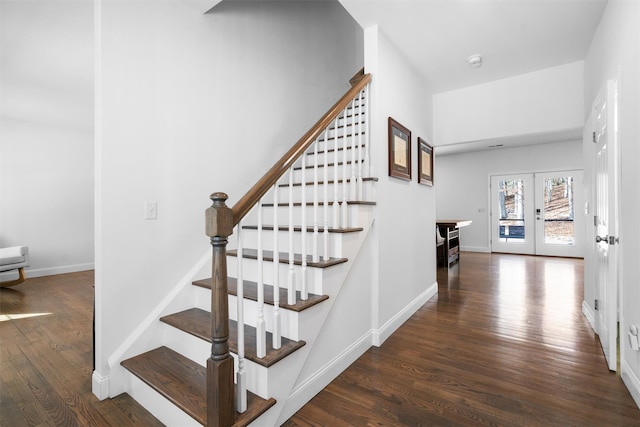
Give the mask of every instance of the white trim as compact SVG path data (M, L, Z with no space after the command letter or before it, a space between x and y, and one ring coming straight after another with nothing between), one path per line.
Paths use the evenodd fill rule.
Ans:
M110 378L101 376L97 371L94 371L92 375L92 393L101 401L109 397L109 384Z
M105 358L103 351L103 282L102 278L103 254L103 240L102 223L103 219L102 198L103 191L102 178L102 67L101 61L102 57L102 0L93 0L94 13L93 17L94 33L94 264L95 268L94 281L94 358L95 371L92 376L92 391L101 400L109 396L110 382L110 373L104 362Z
M461 245L460 247L460 251L475 252L486 253L490 253L491 251L490 247L472 246L465 246Z
M595 327L595 314L593 310L586 301L583 300L582 305L582 312L585 317L588 321L592 329L596 332Z
M402 310L401 310L381 327L372 331L372 341L374 345L379 347L388 338L405 322L423 305L432 297L438 293L438 283L434 282L431 286L427 288L424 292L417 297Z
M108 366L111 368L119 364L127 350L135 344L137 340L141 337L148 328L155 324L163 312L184 288L192 282L195 276L211 258L212 253L208 250L200 259L180 280L177 284L149 314L116 350L108 359Z
M27 279L32 278L54 275L70 273L82 271L94 270L94 263L83 263L85 264L80 264L60 266L55 267L39 268L35 269L25 268L25 274ZM11 272L0 274L0 279L4 280L5 276L9 276Z
M624 383L627 387L638 408L640 408L640 380L632 369L630 365L625 360L621 360L621 377Z
M283 422L291 416L353 363L373 345L379 346L383 341L381 337L387 338L396 330L433 296L437 294L438 285L435 281L433 284L384 325L383 328L370 330L352 344L292 390L286 402L286 406L279 417Z
M279 416L283 423L284 422L307 403L318 393L334 380L371 347L371 343L372 331L370 330L332 359L322 367L292 390L286 402L286 406L283 411Z

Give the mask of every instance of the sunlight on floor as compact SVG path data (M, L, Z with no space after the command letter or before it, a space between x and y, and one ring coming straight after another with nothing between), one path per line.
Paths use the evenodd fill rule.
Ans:
M44 316L52 314L53 313L26 313L22 314L0 314L0 322L12 320L17 320L27 318L42 316Z

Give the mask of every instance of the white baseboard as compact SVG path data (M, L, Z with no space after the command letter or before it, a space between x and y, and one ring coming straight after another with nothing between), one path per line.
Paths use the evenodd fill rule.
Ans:
M438 284L436 281L381 328L369 331L296 387L291 393L284 408L278 418L283 423L353 363L373 345L379 346L423 305L433 296L437 294Z
M55 267L37 268L34 269L30 268L25 268L25 274L27 279L32 278L48 276L62 274L70 273L82 271L93 270L95 267L94 263L82 263L84 264L79 264L60 266ZM16 275L14 272L0 274L0 279L5 280L3 276L9 276L12 274Z
M371 331L369 331L313 374L292 390L285 407L279 416L281 424L283 423L321 391L371 347Z
M588 321L592 329L595 331L595 314L591 307L587 304L587 302L583 300L582 307L582 312Z
M490 253L491 251L489 247L485 247L467 246L461 245L460 248L461 251L473 252Z
M621 376L623 381L627 387L638 408L640 408L640 379L624 359L621 362Z
M100 374L95 370L92 375L92 393L101 401L109 397L109 376L105 377Z
M389 320L380 328L373 330L372 335L372 341L374 346L381 346L387 338L388 338L422 306L432 297L437 294L438 288L437 282L435 282L430 286L403 309Z

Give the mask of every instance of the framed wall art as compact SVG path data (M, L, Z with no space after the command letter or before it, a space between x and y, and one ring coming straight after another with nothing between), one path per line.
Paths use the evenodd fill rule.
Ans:
M388 123L389 153L389 176L411 181L411 132L389 116Z
M433 147L421 138L418 138L418 182L424 185L433 186Z

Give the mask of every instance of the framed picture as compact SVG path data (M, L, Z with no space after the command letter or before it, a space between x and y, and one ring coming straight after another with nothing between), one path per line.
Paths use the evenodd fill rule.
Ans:
M418 182L424 185L433 186L433 147L421 138L418 138Z
M388 122L389 154L389 176L411 181L411 132L406 128L394 120L393 118L389 117Z

